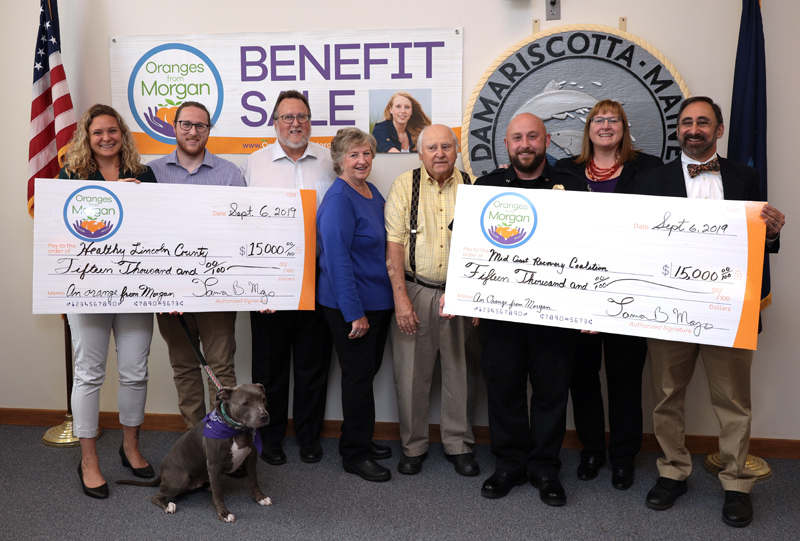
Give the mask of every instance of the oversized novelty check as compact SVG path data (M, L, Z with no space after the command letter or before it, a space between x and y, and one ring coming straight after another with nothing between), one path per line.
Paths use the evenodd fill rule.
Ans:
M35 191L33 313L100 313L109 312L228 311L274 309L313 309L315 289L315 220L316 200L314 191L212 186L36 179Z
M765 235L765 226L759 215L762 203L540 190L525 190L463 185L458 192L448 270L445 313L650 337L671 340L756 349Z

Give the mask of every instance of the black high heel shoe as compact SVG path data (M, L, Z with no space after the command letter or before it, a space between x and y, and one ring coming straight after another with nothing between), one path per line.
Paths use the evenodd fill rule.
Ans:
M100 486L92 488L86 486L83 480L82 466L82 462L79 462L77 470L81 483L84 494L90 497L98 499L106 499L109 495L109 490L107 482Z
M140 468L135 468L131 465L126 456L124 450L124 443L122 443L119 449L119 455L120 455L123 467L130 468L133 474L138 477L143 478L154 478L154 470L149 463L146 467Z

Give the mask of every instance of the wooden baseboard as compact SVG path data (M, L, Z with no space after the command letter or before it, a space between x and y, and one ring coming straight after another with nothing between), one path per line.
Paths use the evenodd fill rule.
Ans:
M0 425L57 426L64 422L66 411L53 410L0 408ZM779 458L800 459L800 440L753 438L750 443L750 453L761 458ZM147 414L142 425L142 430L172 431L181 432L187 429L181 416L176 414ZM693 454L712 454L718 452L718 437L714 436L686 435L686 445ZM398 423L377 422L375 425L374 440L400 440ZM101 429L121 429L117 412L101 412L99 422ZM342 421L328 420L324 422L321 436L327 438L339 438ZM653 434L645 434L642 446L644 452L660 452L659 444ZM476 444L490 444L488 426L474 426ZM581 448L581 444L574 430L568 430L562 448ZM430 441L441 442L439 425L433 423L430 427ZM294 435L291 418L287 430L287 435Z

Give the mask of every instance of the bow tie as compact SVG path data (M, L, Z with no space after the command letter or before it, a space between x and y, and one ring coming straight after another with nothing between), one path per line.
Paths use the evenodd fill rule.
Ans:
M688 173L691 178L694 178L702 172L707 171L720 171L720 165L718 157L716 157L710 161L703 164L688 164L687 167Z

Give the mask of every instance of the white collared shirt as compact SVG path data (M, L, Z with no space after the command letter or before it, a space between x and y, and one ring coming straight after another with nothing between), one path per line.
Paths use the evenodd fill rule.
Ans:
M251 154L241 168L247 186L294 189L305 189L316 190L317 208L321 203L325 194L336 178L328 149L316 143L310 142L303 155L295 163L286 153L278 142L277 142Z
M700 162L682 153L681 158L682 165L688 198L701 199L711 199L720 200L724 199L721 171L703 171L693 178L689 175L687 165L692 164L700 165L719 157L717 154L705 162Z

